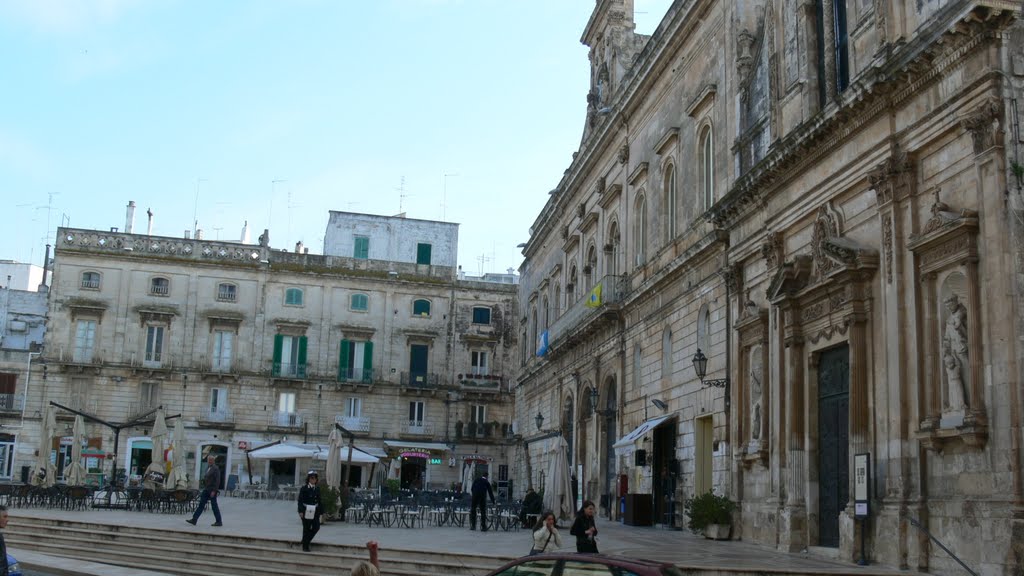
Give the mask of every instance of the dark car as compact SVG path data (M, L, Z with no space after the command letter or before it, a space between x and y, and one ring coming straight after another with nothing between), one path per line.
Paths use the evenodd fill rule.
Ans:
M14 557L7 553L7 562L8 566L9 576L21 576L22 574L20 567L17 561Z
M667 563L596 554L550 553L519 558L488 574L488 576L684 576L677 567Z

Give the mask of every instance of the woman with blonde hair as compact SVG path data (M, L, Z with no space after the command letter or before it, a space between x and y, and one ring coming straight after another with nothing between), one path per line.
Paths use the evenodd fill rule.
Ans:
M380 576L378 553L378 543L375 541L367 541L366 546L369 552L369 562L365 561L358 562L351 570L351 576Z
M555 524L557 519L552 511L545 511L542 515L534 528L533 535L533 546L529 555L539 554L554 551L562 546L562 541Z

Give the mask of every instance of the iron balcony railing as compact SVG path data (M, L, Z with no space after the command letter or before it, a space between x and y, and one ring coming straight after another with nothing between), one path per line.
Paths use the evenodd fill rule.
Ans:
M429 436L433 435L433 424L422 421L417 421L413 420L407 422L403 432L407 434L414 435Z
M290 363L282 362L273 362L272 373L273 377L304 379L307 377L307 368L305 364Z
M98 289L100 286L100 279L83 279L81 282L81 288L90 289Z
M205 422L226 424L235 422L234 421L233 411L229 408L218 407L216 408L209 408L202 413L201 420Z
M558 318L548 327L548 345L554 345L571 333L577 331L604 312L608 305L620 303L624 299L626 284L620 275L607 275L581 295L580 299L574 303ZM537 346L535 341L528 346Z
M156 409L159 404L155 402L129 402L126 416L128 421L142 416Z
M21 411L24 404L24 398L22 394L0 394L0 411Z
M438 374L425 372L401 372L401 385L404 386L422 388L436 388L440 382L440 377Z
M271 415L270 426L284 428L298 428L302 427L304 420L303 415L298 412L275 411Z
M370 432L370 419L366 417L354 417L339 414L335 416L335 422L350 431L368 433Z
M369 383L373 381L373 369L355 368L343 368L339 370L338 377L338 382L360 382Z

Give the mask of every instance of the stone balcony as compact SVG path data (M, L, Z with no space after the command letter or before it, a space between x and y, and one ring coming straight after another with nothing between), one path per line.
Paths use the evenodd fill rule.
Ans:
M367 417L354 417L337 414L335 417L335 422L351 432L357 434L370 434L371 420Z
M624 299L627 287L621 275L607 275L598 281L592 288L588 290L548 327L548 355L560 349L566 344L582 339L609 320L617 316L620 304ZM600 297L591 302L591 295L596 295L599 287Z

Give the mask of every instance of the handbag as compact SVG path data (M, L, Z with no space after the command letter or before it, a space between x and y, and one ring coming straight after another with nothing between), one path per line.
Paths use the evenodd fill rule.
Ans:
M549 531L548 537L542 549L537 549L532 547L528 554L530 556L539 554L546 550L547 545L550 541L552 535Z

